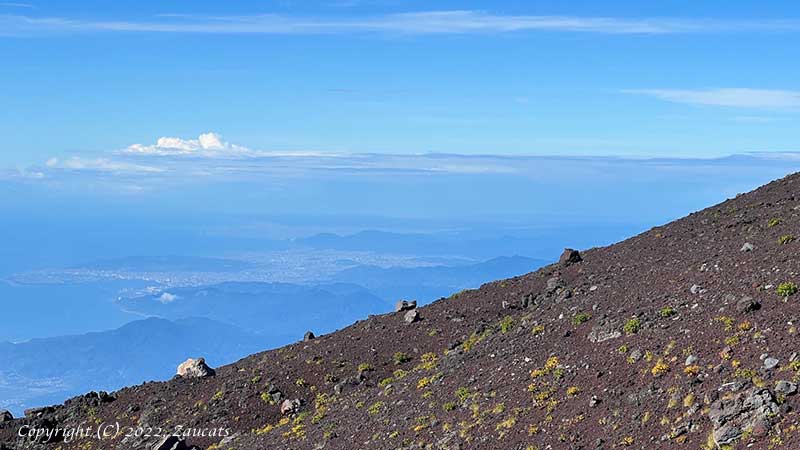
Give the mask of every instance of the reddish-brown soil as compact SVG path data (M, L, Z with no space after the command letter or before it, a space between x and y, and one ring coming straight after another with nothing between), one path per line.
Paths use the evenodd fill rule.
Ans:
M115 392L113 401L81 398L42 414L0 425L0 440L7 449L34 448L32 443L15 436L23 424L57 426L118 422L124 426L229 428L233 438L187 438L188 445L228 449L510 449L715 448L709 411L719 402L754 387L768 389L780 411L769 415L765 428L749 429L729 448L800 448L797 413L800 395L782 395L773 389L779 380L797 381L800 364L789 361L800 348L796 326L800 310L800 294L782 298L775 290L782 282L800 283L799 239L800 235L800 176L794 175L612 246L582 252L583 261L567 265L556 264L517 278L493 282L419 308L420 321L405 324L403 312L370 317L336 333L255 355L218 369L214 378L149 383ZM156 439L84 439L41 446L48 449L152 448ZM283 416L266 394L271 385L286 397L304 402L296 414ZM761 303L757 311L738 311L735 304L746 295ZM764 369L763 355L778 359L777 367ZM605 333L614 337L599 343L588 338ZM747 241L755 247L751 252L740 250ZM689 355L697 360L686 366Z

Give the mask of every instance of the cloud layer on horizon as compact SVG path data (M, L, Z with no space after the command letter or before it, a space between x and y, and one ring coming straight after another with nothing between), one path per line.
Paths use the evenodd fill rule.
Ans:
M68 180L78 183L99 179L112 183L160 185L164 183L187 182L235 182L311 176L319 177L437 175L488 176L520 176L538 179L553 177L566 172L579 176L603 176L604 169L635 168L667 172L677 170L707 170L712 167L792 164L800 161L800 153L790 152L751 153L720 158L645 158L602 156L567 156L486 154L480 155L426 153L422 154L333 153L313 152L279 152L259 151L225 141L218 133L207 132L194 139L162 137L152 144L135 144L123 149L93 156L79 155L49 159L43 164L0 173L0 178L31 182L47 182L57 180Z
M359 33L440 34L504 33L513 32L568 32L618 34L667 34L741 32L800 32L800 20L727 20L705 19L590 17L574 16L505 15L475 10L447 10L410 12L359 17L341 17L333 18L288 16L275 14L262 14L227 16L207 16L187 14L162 15L149 20L93 20L62 17L40 17L6 14L0 15L0 36L22 36L49 33L106 32L191 33L206 34L285 34L308 35Z

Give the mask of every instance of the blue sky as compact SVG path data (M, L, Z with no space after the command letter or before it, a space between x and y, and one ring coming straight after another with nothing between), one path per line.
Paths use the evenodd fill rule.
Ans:
M796 125L800 109L800 65L797 55L800 33L800 7L793 2L553 2L537 1L449 2L332 0L328 1L186 2L25 1L0 2L0 114L0 132L4 137L0 162L8 167L25 167L75 155L96 157L137 143L152 144L162 135L194 139L211 130L244 147L266 151L417 153L680 156L705 157L752 151L796 151Z
M645 227L670 220L799 169L796 121L800 115L799 6L793 2L443 1L348 0L235 2L177 1L144 2L0 0L0 230L15 238L0 250L0 272L106 255L204 253L194 237L221 234L232 239L267 233L281 216L281 236L297 237L331 223L346 223L349 231L387 226L403 231L441 230L489 224L495 228L609 222Z

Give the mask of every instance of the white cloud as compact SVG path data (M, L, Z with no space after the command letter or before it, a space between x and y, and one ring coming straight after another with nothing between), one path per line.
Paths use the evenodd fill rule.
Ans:
M176 295L166 292L164 292L158 299L161 303L165 304L170 303L180 298Z
M530 15L507 15L471 10L451 11L429 11L356 17L321 18L288 16L271 14L228 16L163 15L151 20L90 21L60 17L34 17L15 15L0 15L0 35L22 35L59 32L134 32L232 34L330 34L387 32L409 34L450 34L545 31L620 34L645 34L800 31L800 20L756 20L742 21L720 20L647 18L635 19L604 17L546 16Z
M53 169L89 171L112 172L133 172L156 173L164 172L164 169L157 167L138 164L105 158L85 158L74 156L64 160L53 158L48 159L46 163L47 168Z
M651 96L665 101L689 104L761 109L800 109L800 91L755 89L747 88L722 88L720 89L692 90L670 89L652 89L626 90L627 93Z
M172 156L233 157L250 156L254 156L258 153L247 148L226 142L222 141L221 136L212 132L202 134L196 139L184 139L176 137L160 137L155 144L150 145L134 144L126 148L123 152L130 154Z

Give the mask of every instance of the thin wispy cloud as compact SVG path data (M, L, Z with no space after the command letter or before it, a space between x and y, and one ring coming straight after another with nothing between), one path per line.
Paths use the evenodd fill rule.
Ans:
M636 19L601 17L516 15L495 14L483 11L459 10L455 11L432 11L343 18L301 17L271 14L227 16L170 15L155 16L152 20L87 20L64 17L37 17L18 15L0 15L0 35L28 35L46 33L117 32L231 34L334 34L357 33L447 34L505 33L518 32L568 32L618 34L656 34L742 32L800 32L800 20L732 20L652 18Z
M26 3L10 2L0 2L0 7L13 8L20 8L33 9L34 5Z
M48 169L54 170L89 171L126 173L138 172L155 174L165 172L163 168L154 166L138 164L126 161L106 158L87 158L76 156L65 159L51 158L45 164Z
M664 101L688 104L760 109L791 110L800 109L800 91L741 88L724 88L720 89L693 90L673 89L651 89L625 90L626 93L650 96Z

